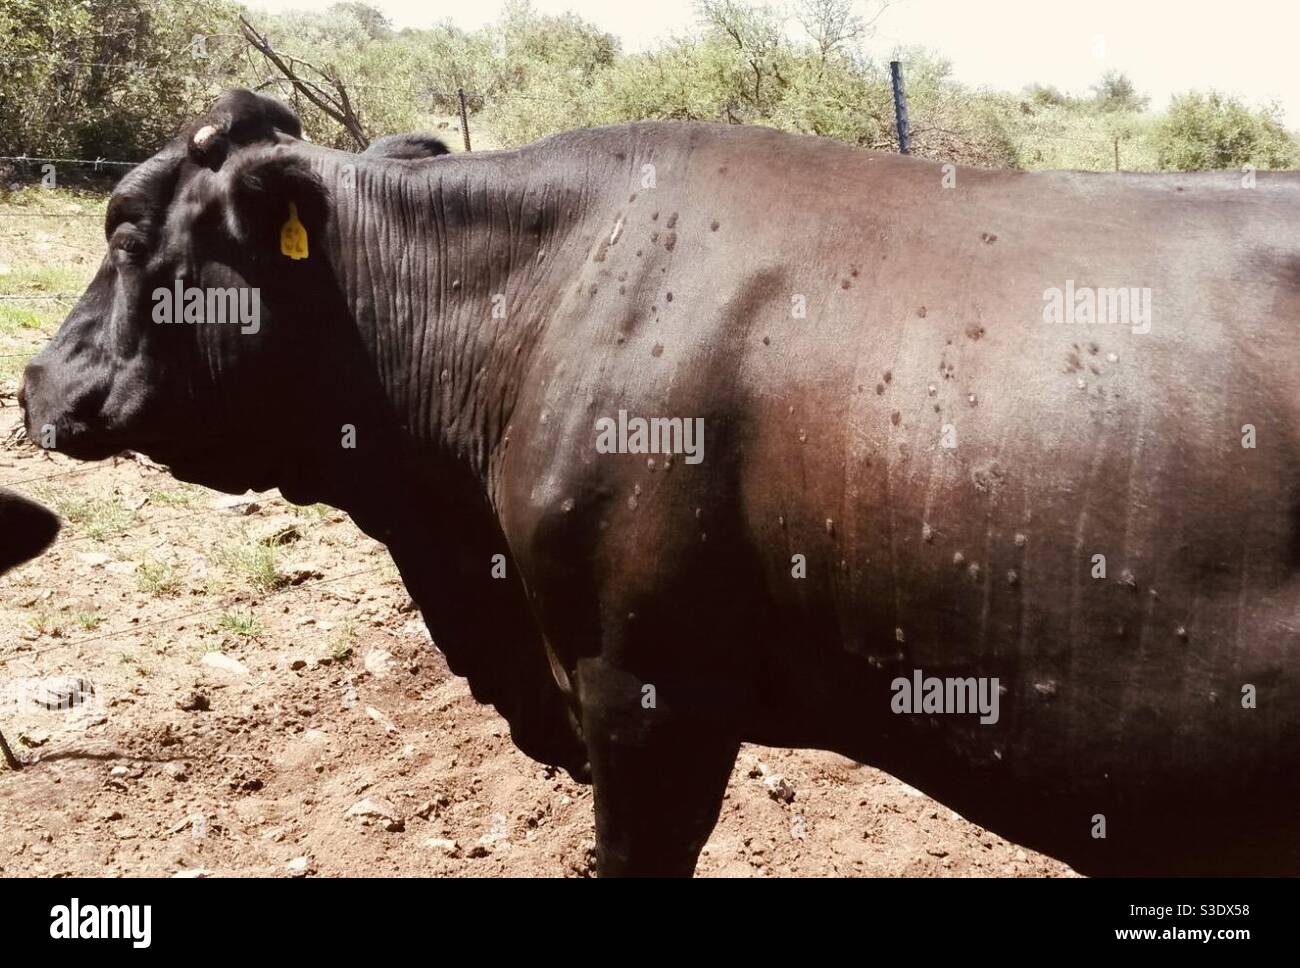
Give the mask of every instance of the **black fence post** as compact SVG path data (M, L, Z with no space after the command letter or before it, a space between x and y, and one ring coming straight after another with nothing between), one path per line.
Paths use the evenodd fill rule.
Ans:
M896 122L900 154L910 154L910 134L905 94L900 61L891 61L890 65Z

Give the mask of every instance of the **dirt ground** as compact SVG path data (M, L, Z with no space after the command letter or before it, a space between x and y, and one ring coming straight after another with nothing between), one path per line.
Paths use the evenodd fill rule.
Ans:
M0 767L0 876L428 876L589 876L594 840L590 790L516 752L496 711L476 703L434 648L383 547L361 534L344 515L326 507L294 508L273 492L240 499L175 482L164 470L127 458L86 466L11 442L0 446L0 484L41 500L65 518L64 533L49 554L0 578L0 730L28 765L18 773ZM1069 868L996 837L888 775L829 753L747 747L739 759L718 825L699 862L705 876L1072 876ZM15 395L21 367L54 328L100 259L103 196L27 189L0 199L0 442L19 424ZM68 708L51 712L35 702L53 695Z

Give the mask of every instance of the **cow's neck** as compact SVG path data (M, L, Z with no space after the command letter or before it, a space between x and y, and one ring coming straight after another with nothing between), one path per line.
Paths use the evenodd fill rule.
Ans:
M407 459L471 481L490 500L495 465L541 332L584 256L582 223L601 202L603 184L580 159L569 172L561 161L545 164L546 178L516 152L438 160L414 167L385 164L358 165L355 174L355 204L343 206L339 218L342 288L398 422Z

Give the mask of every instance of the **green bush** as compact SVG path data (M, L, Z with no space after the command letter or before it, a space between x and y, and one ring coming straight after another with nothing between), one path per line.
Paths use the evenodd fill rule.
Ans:
M1234 98L1214 92L1207 93L1189 92L1174 98L1168 111L1155 130L1153 138L1159 167L1163 169L1184 170L1225 169L1251 165L1261 169L1289 168L1297 162L1297 143L1281 124L1279 109L1273 106L1252 111Z
M133 160L149 155L184 122L241 77L236 61L244 46L229 35L236 7L225 0L194 0L184 3L159 3L154 0L6 0L0 10L0 153ZM205 57L195 56L194 35L206 36Z

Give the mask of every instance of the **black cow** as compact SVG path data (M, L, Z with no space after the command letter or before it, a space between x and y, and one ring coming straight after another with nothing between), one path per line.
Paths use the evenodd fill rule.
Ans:
M0 488L0 575L12 568L37 556L53 542L59 530L59 519L40 505ZM0 754L11 769L20 769L22 764L13 753L1 732L0 735Z
M37 556L53 542L59 530L59 519L42 506L8 491L0 490L0 574Z
M184 478L231 491L279 486L290 501L333 503L389 548L437 643L480 700L497 705L525 753L594 782L600 873L688 874L712 827L740 742L827 748L883 767L998 832L1092 872L1300 872L1300 209L1298 175L1114 176L961 170L756 128L654 123L572 132L514 151L440 157L423 164L341 153L302 143L294 115L267 98L237 91L118 185L107 212L108 255L84 296L24 376L28 431L85 460L134 447ZM176 280L202 291L259 291L260 324L165 323Z

